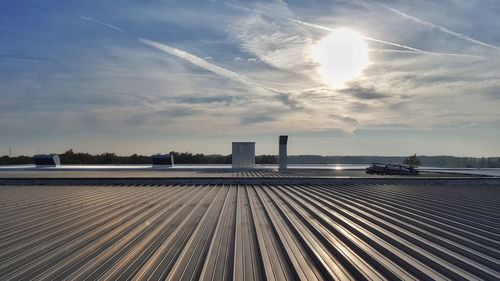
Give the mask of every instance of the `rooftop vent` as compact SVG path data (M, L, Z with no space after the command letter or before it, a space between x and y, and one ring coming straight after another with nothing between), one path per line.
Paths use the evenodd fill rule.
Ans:
M232 169L253 169L255 166L255 142L232 142Z
M287 146L288 136L286 135L281 135L279 138L279 170L282 171L283 171L287 169Z
M173 154L156 154L151 157L152 161L153 167L173 167L174 165L174 158Z
M60 164L60 159L58 155L54 154L51 154L47 155L35 155L34 158L34 163L36 166L37 167L52 167L59 166Z

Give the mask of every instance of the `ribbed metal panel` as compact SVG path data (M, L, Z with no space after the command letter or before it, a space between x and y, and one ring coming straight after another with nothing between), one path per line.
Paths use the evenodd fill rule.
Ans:
M0 186L0 280L94 280L99 279L118 280L264 280L366 280L401 279L500 280L500 186L320 185L293 186L285 185L204 185L192 186L182 185L154 186L134 185L127 186Z

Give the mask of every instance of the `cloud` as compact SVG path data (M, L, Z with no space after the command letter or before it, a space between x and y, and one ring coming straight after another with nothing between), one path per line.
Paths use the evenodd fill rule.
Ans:
M355 86L348 88L340 90L339 91L340 93L347 94L351 95L357 98L366 100L379 99L387 98L387 95L381 93L375 90L373 87L369 88L364 88L360 86Z
M283 103L283 104L288 106L293 109L303 109L304 107L303 103L299 100L295 98L290 94L280 94L276 96L276 99Z
M306 71L311 68L311 63L304 52L312 43L311 36L307 30L303 29L299 29L294 26L290 25L288 21L280 19L279 14L275 14L275 19L258 13L253 13L237 19L228 25L227 29L232 39L239 43L241 49L255 58L271 66L279 69L296 70L302 70Z
M259 114L261 115L254 115L246 116L242 117L241 122L243 125L247 125L252 124L269 122L276 121L276 118L273 116L265 115Z
M359 121L354 118L350 117L342 116L335 114L330 114L330 117L336 119L337 119L343 122L351 128L351 130L355 130L360 124Z
M185 96L172 99L177 103L198 104L212 104L216 103L221 104L226 104L226 105L238 103L243 101L247 101L249 99L243 98L237 98L229 96L201 96L201 93L200 95L192 96Z
M126 31L114 25L98 20L97 20L93 18L81 15L80 14L80 18L84 20L96 23L107 27L120 32L125 33L126 33Z
M442 32L456 37L475 44L493 49L500 50L500 47L487 43L480 41L463 34L454 31L447 28L408 14L400 10L394 8L386 4L378 2L379 1L370 0L368 1L374 2L405 18L417 23Z
M32 62L52 63L59 63L59 62L53 59L44 57L33 56L18 54L4 53L0 53L0 59L7 59Z
M138 114L128 118L125 121L126 124L132 126L138 126L150 121L153 119L159 119L162 121L167 121L175 119L178 119L182 117L195 115L201 113L197 110L192 108L184 107L177 105L171 108L167 109L153 110L149 112Z
M467 128L476 127L480 124L478 123L470 123L462 125L459 127L463 128Z

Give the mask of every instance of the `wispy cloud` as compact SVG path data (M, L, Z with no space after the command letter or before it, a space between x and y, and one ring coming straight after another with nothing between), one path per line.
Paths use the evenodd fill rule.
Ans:
M286 21L268 19L258 14L253 13L240 18L226 28L232 39L239 43L239 48L255 57L260 61L279 69L306 69L308 62L305 62L304 50L312 42L307 31L298 29Z
M459 38L472 43L486 47L492 48L500 51L500 47L487 43L478 40L470 37L466 35L449 29L443 26L439 25L433 23L417 17L406 13L402 11L392 7L386 4L373 0L368 0L378 4L401 16L414 22L445 33Z
M355 85L351 87L346 89L339 90L339 92L352 95L360 99L366 100L370 100L387 98L388 96L379 92L378 92L373 88L365 88L358 86Z
M96 23L107 27L123 33L126 33L126 31L116 26L99 20L89 17L82 15L80 15L80 18L84 20Z

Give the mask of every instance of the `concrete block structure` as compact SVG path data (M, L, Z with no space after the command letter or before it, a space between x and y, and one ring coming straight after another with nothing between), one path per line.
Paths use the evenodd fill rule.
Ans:
M287 169L287 148L288 136L284 135L281 135L279 138L279 170L282 171L283 171Z
M232 169L253 169L255 166L255 142L232 142Z
M60 159L58 155L54 154L49 154L47 155L35 155L34 158L34 163L36 166L37 167L51 167L60 166Z

